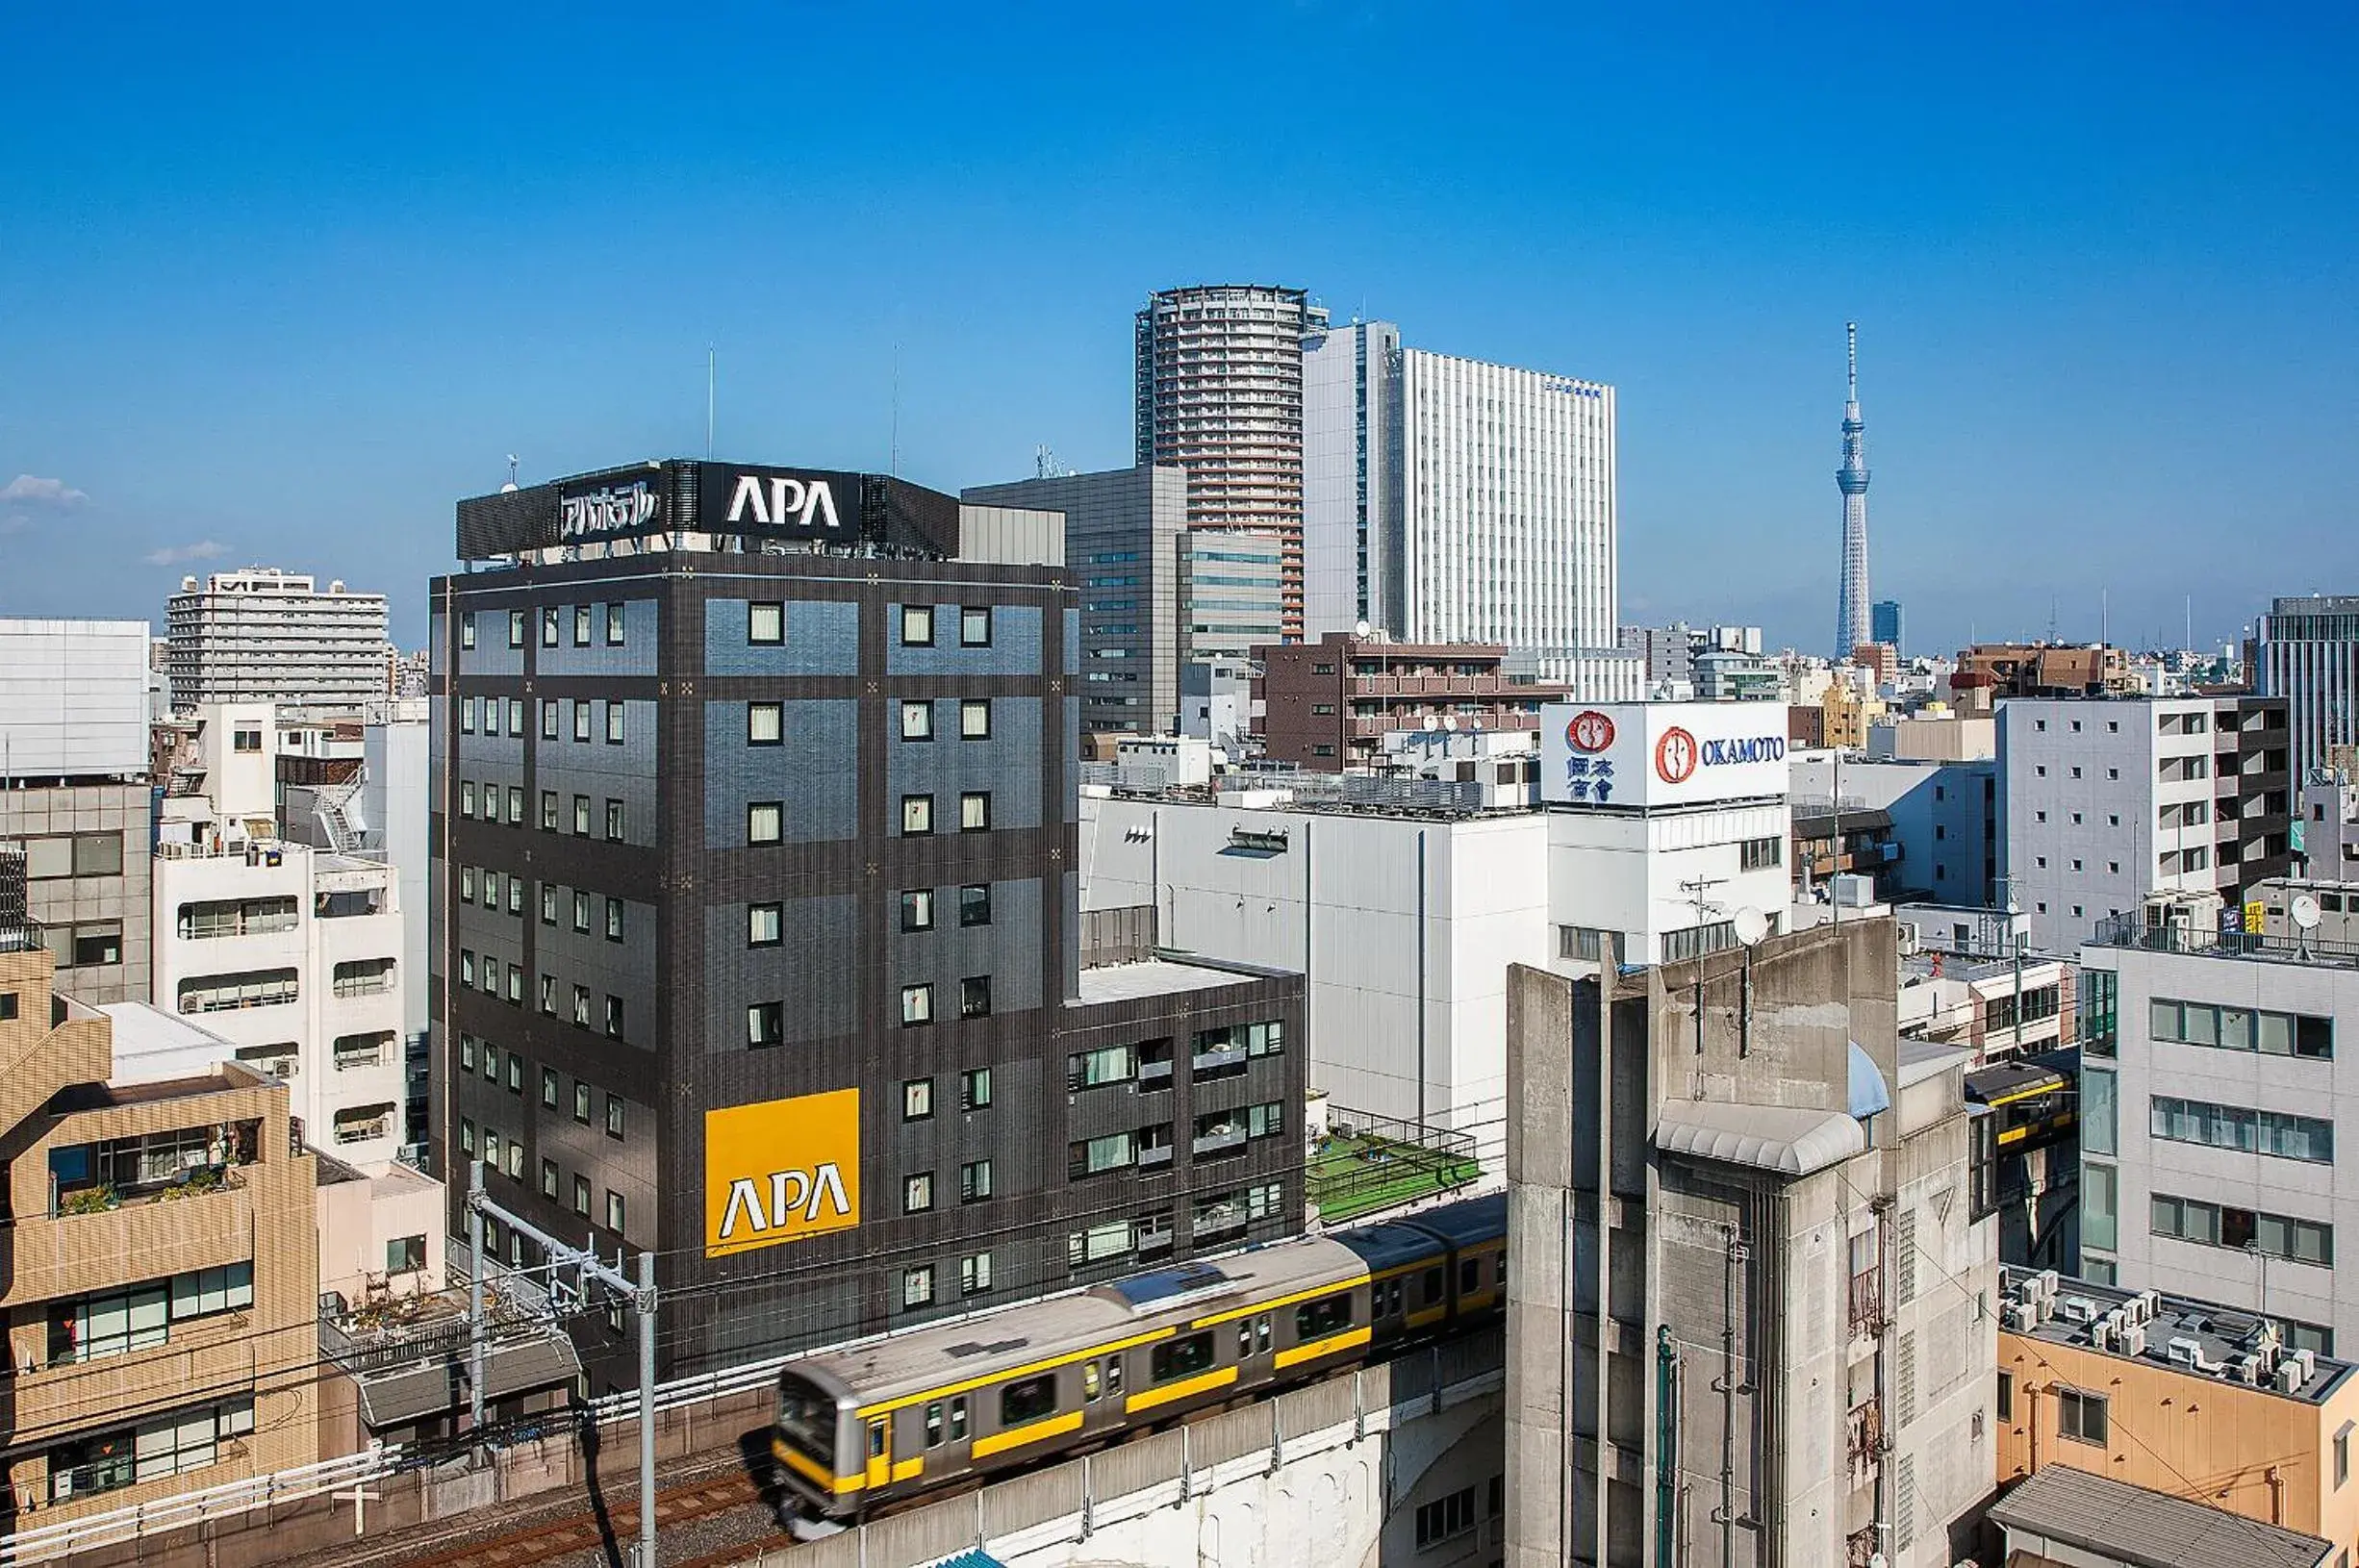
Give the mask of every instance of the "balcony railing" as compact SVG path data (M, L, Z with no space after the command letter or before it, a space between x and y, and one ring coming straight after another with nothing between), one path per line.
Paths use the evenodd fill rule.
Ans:
M1192 1154L1199 1158L1219 1156L1229 1152L1242 1150L1247 1140L1246 1129L1240 1125L1232 1125L1197 1133L1192 1143Z
M1871 1269L1851 1277L1849 1283L1849 1323L1854 1331L1876 1332L1882 1326L1882 1290L1880 1271Z

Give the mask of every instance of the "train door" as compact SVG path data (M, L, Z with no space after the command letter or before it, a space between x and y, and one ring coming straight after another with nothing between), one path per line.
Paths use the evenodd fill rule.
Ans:
M868 1420L866 1483L871 1492L883 1487L890 1482L892 1463L890 1430L891 1417L877 1416Z

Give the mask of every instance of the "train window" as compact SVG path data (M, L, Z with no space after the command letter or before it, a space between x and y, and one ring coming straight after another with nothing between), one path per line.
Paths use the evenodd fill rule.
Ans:
M1499 1287L1504 1290L1508 1279L1508 1256L1504 1250L1496 1259L1496 1280Z
M1438 1267L1426 1270L1423 1274L1422 1290L1425 1301L1428 1304L1440 1301L1444 1293L1444 1271Z
M871 1458L882 1457L886 1451L888 1425L883 1419L869 1422L868 1434L868 1454Z
M1471 1293L1480 1287L1480 1259L1469 1258L1461 1261L1459 1268L1459 1289L1461 1294Z
M1265 1353L1269 1351L1271 1340L1271 1319L1269 1315L1263 1314L1255 1320L1256 1352Z
M1151 1353L1151 1381L1160 1384L1200 1373L1212 1365L1217 1355L1212 1336L1209 1331L1186 1336L1157 1344Z
M1085 1401L1094 1402L1101 1397L1101 1368L1095 1361L1082 1364L1082 1389Z
M939 1447L944 1435L943 1406L940 1402L931 1402L925 1408L925 1443L927 1448Z
M1124 1371L1122 1358L1118 1355L1107 1358L1105 1365L1105 1375L1106 1386L1110 1394L1119 1396L1123 1390Z
M1251 1319L1240 1319L1237 1324L1237 1357L1241 1361L1253 1353L1253 1332Z
M967 1434L968 1415L968 1403L966 1397L960 1396L950 1401L949 1421L950 1438L954 1441L963 1439Z
M1006 1385L1001 1392L1000 1425L1003 1430L1053 1413L1058 1405L1055 1378L1053 1374L1019 1380Z
M1350 1326L1352 1322L1352 1302L1349 1294L1338 1294L1306 1303L1295 1309L1297 1341L1306 1342L1327 1336Z
M1405 1280L1396 1277L1389 1284L1387 1295L1387 1311L1396 1317L1402 1313L1404 1306L1404 1294Z
M806 1456L831 1467L835 1464L837 1413L834 1400L791 1375L783 1379L778 1425L788 1443Z

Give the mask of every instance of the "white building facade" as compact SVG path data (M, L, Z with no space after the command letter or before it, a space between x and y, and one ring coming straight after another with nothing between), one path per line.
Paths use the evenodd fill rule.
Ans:
M2333 749L2359 742L2359 595L2277 597L2259 623L2252 675L2258 692L2289 699L2294 771L2296 780L2306 779L2313 771L2333 765Z
M2270 937L2222 946L2200 930L2142 934L2125 928L2081 948L2082 1272L2104 1282L2189 1295L2269 1315L2286 1325L2294 1343L2328 1354L2359 1344L2359 1276L2336 1268L2336 1247L2359 1244L2359 966L2347 956L2304 959L2296 941Z
M1354 629L1360 620L1409 643L1497 643L1537 663L1539 675L1599 700L1636 698L1645 688L1643 662L1617 647L1618 517L1614 388L1600 383L1403 347L1391 323L1369 322L1313 332L1305 342L1306 571L1311 608L1307 636Z
M173 708L181 713L210 703L259 700L318 706L354 706L386 696L392 689L387 600L384 594L347 592L341 581L321 589L313 576L260 567L198 578L190 575L167 603L168 669Z

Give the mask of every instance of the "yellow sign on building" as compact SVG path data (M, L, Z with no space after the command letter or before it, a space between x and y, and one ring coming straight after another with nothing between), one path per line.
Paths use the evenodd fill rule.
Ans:
M845 1090L709 1110L705 1117L708 1258L724 1256L855 1227L859 1222L859 1090Z
M2245 934L2263 934L2265 930L2265 904L2260 901L2247 901L2243 906L2243 928Z

